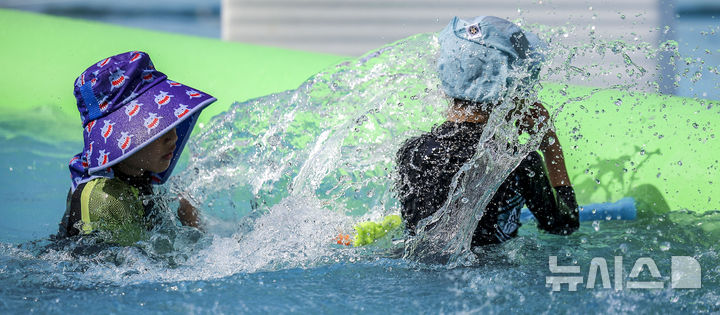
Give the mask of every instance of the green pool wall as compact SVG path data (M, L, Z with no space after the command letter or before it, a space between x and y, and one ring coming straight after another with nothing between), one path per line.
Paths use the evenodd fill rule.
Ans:
M75 78L88 64L107 56L130 50L143 50L151 55L156 66L171 78L212 94L218 98L218 102L203 112L200 123L225 110L233 103L297 87L311 75L349 58L340 56L297 51L136 29L98 23L0 9L0 69L4 70L0 78L0 139L24 135L47 141L81 141L81 129L72 90ZM627 196L635 197L640 211L660 212L684 209L700 212L720 209L720 189L717 184L720 174L720 141L717 127L720 123L720 103L713 101L545 83L540 98L551 108L563 107L556 118L555 125L566 156L566 164L581 204L615 201Z
M199 123L207 122L213 116L225 110L235 101L242 101L290 89L294 89L309 77L325 68L348 57L228 42L212 39L136 29L88 21L56 17L11 10L0 9L0 39L2 49L0 53L0 67L3 73L0 77L0 108L6 121L30 112L35 113L44 123L59 127L55 131L47 133L40 130L30 132L59 140L80 138L81 126L72 91L75 78L89 65L108 56L127 51L141 50L149 53L156 67L170 78L211 94L219 100L204 111L199 119Z

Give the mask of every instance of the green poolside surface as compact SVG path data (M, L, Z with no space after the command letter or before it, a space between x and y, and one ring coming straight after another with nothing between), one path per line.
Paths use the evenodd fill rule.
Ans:
M14 137L22 134L49 141L81 141L81 128L72 91L75 78L90 64L110 55L133 50L147 51L151 56L157 68L173 79L214 95L219 101L202 112L200 123L225 110L233 103L295 88L312 75L342 61L347 57L288 50L142 30L0 9L0 39L3 48L0 52L0 96L0 137ZM540 99L551 108L567 104L557 118L555 125L566 155L567 164L580 204L615 201L627 196L635 197L640 212L661 212L685 209L701 212L720 209L720 132L720 103L712 101L575 86L565 88L561 85L546 83Z
M171 79L209 93L217 98L217 102L202 112L199 123L207 122L213 116L226 110L232 103L295 88L312 75L342 60L346 57L227 42L211 39L135 29L94 22L47 16L17 11L0 9L0 41L2 45L0 64L3 74L0 78L0 108L5 120L13 118L17 119L26 113L31 113L44 124L48 123L71 127L60 128L47 134L39 129L35 134L59 139L82 139L80 121L73 94L74 81L83 70L93 63L112 55L128 51L139 50L149 53L156 67Z

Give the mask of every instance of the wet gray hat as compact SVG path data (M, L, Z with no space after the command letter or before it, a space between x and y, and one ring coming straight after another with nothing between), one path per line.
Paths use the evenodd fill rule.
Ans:
M438 70L444 91L449 97L483 103L495 103L507 95L509 87L530 88L536 83L544 56L540 51L544 44L535 34L521 30L516 24L501 18L490 16L480 16L467 21L455 17L439 34L440 52L438 62Z

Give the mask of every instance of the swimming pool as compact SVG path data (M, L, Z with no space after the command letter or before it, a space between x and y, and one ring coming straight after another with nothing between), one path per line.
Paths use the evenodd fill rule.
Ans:
M2 123L1 172L4 216L0 238L0 307L3 313L89 311L94 313L117 312L251 313L266 312L380 313L539 312L720 312L718 249L720 222L714 184L718 173L717 102L545 83L541 98L553 104L558 130L566 130L561 137L572 165L570 171L581 203L613 201L630 194L643 202L638 220L586 222L569 238L539 233L532 222L525 225L517 239L476 252L478 260L438 266L404 258L402 244L350 249L332 244L331 237L358 222L398 211L391 189L393 156L403 139L427 129L442 118L443 100L430 64L436 44L433 34L422 34L391 45L358 59L341 62L308 79L299 88L230 105L227 111L209 119L187 148L183 162L167 190L189 190L206 215L210 232L203 235L187 229L167 227L154 232L151 239L134 247L110 247L99 244L49 244L45 237L54 231L62 210L68 182L65 163L81 144L76 139L54 142L25 131L31 119ZM691 256L702 268L702 289L672 288L672 256ZM551 256L557 257L559 266L580 266L579 276L585 281L575 292L564 286L557 292L547 285ZM593 258L606 260L611 277L610 287L603 287L599 278L591 289L586 286ZM629 277L640 258L651 258L661 276L655 277L647 269L636 278ZM629 289L628 281L660 281L661 289ZM623 281L615 285L616 257L622 257ZM691 175L695 183L678 182Z

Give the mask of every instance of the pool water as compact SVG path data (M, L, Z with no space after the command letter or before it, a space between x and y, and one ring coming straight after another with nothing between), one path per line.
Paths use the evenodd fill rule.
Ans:
M171 181L160 189L160 197L169 200L181 191L203 210L207 233L177 226L171 210L177 205L170 201L160 211L165 223L152 231L150 238L128 248L109 245L92 238L58 241L50 239L64 210L69 179L65 163L81 147L80 143L49 143L22 131L21 123L1 125L0 166L3 204L0 231L0 313L40 312L243 313L297 312L328 313L395 313L606 312L720 312L720 268L719 261L720 213L715 208L699 213L678 209L665 213L646 213L632 221L583 222L578 232L564 238L540 232L532 221L523 226L518 237L504 244L469 250L465 233L472 225L458 227L439 241L452 254L440 263L428 252L408 253L414 240L397 239L358 249L334 244L332 239L338 232L350 233L352 224L399 212L392 186L395 153L404 140L442 121L446 104L432 65L438 44L433 34L423 34L392 44L357 60L345 62L311 78L297 89L237 104L201 128L191 140ZM701 267L701 288L672 288L672 256L691 256ZM593 258L605 258L611 276L616 275L614 257L623 257L621 286L604 287L597 282L591 289L585 286ZM548 283L551 256L557 257L558 265L580 267L579 275L585 281L575 292L564 286L555 292ZM487 174L471 167L467 177L498 185L498 177L513 167L513 156L479 153L472 161L488 163L499 157L502 161ZM481 216L486 199L478 198L469 203L459 221ZM636 261L650 257L660 275L653 275L651 266L631 278ZM627 281L655 281L663 284L658 289L628 289ZM517 134L496 124L494 137ZM458 183L460 193L477 182ZM531 138L522 149L530 150L538 143Z

